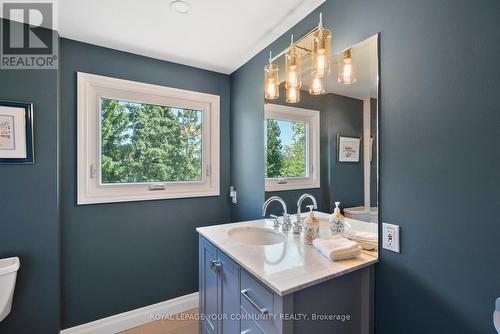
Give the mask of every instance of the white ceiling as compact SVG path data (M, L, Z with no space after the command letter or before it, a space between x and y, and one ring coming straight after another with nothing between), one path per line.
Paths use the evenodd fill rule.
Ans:
M170 0L60 0L58 4L58 29L61 36L67 38L174 62L229 74L238 68L297 23L326 0L186 0L192 5L189 14L180 14L170 8Z

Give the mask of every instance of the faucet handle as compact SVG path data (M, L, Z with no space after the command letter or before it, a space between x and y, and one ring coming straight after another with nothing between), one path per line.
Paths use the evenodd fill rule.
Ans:
M288 214L284 214L283 216L282 231L284 232L288 232L290 229L292 225L290 217Z
M271 214L270 217L273 218L274 218L274 227L278 227L280 226L279 217L275 215Z
M314 205L310 205L306 206L310 211L311 213L314 209Z
M300 220L299 220L293 223L293 233L296 234L301 234L303 230L303 227Z

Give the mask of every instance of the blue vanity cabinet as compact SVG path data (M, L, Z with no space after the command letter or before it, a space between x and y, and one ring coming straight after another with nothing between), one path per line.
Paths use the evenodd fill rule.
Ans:
M240 300L239 296L240 290L240 284L238 276L240 271L240 267L223 253L219 251L218 256L223 268L219 271L220 298L219 313L227 317L220 322L220 334L240 333L240 322L238 317L235 317L240 314L239 310L240 304Z
M226 254L200 235L199 242L199 281L200 303L200 334L300 334L323 333L348 334L373 334L374 280L374 266L369 266L291 293L281 296L271 290L268 286L241 267ZM313 319L314 315L327 316L350 316L347 320ZM305 314L308 318L298 317Z
M287 334L293 332L292 326L292 322L284 320L280 316L284 314L291 314L293 311L291 307L292 295L284 296L280 296L270 290L261 282L243 269L240 269L240 308L243 315L241 325L241 333L246 334L254 333L259 334Z
M214 334L229 334L240 333L240 323L238 315L240 314L240 301L239 266L226 255L205 239L200 236L199 241L199 289L200 295L201 333Z
M202 333L213 334L219 333L218 325L219 323L216 319L212 318L217 315L219 311L219 275L216 268L217 260L217 249L211 244L202 238L200 238L199 245L199 277L200 313L204 315L201 319L200 324Z

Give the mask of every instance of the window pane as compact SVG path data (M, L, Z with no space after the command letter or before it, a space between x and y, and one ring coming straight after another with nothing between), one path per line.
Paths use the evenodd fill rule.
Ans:
M306 177L306 122L300 122L271 119L266 119L266 177L270 178L289 177Z
M201 111L125 101L113 99L101 98L101 172L103 184L157 182L182 181L196 181L202 179L202 115Z

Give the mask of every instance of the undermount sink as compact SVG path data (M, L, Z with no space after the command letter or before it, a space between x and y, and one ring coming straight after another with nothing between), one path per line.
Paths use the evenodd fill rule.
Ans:
M285 241L284 236L280 233L266 228L254 227L235 227L228 231L227 233L230 239L237 242L249 245L271 245L281 243Z

